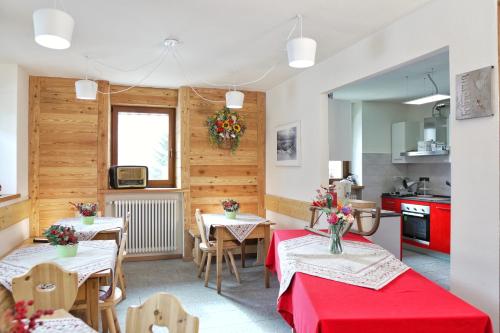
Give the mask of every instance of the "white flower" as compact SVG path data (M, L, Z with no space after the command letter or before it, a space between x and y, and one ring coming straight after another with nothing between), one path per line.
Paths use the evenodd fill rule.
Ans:
M224 138L224 133L220 133L219 135L223 138Z
M234 121L232 122L236 122L237 118L237 117L233 115L232 117L231 115L231 119Z
M236 137L235 134L231 134L231 137L234 138Z

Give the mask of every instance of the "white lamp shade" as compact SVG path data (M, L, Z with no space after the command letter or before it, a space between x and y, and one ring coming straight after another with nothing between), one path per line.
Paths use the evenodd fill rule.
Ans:
M308 38L300 37L287 41L287 49L289 64L290 67L297 68L305 68L313 66L315 64L315 60L316 48L317 44L315 40Z
M91 100L95 100L96 99L97 89L97 84L95 81L84 79L86 80L79 80L75 82L76 95L77 99Z
M46 8L36 10L33 14L33 18L35 41L42 46L53 49L66 49L70 47L74 24L74 20L70 15L63 11L56 9Z
M225 96L226 98L226 107L229 108L242 108L244 99L244 95L241 91L228 91Z

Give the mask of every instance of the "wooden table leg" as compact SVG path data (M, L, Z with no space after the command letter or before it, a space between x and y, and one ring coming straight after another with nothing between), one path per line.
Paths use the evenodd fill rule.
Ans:
M270 286L269 273L268 269L265 264L269 247L270 239L270 225L265 225L264 230L264 246L262 252L262 256L264 264L264 276L265 288L269 288Z
M223 244L223 227L218 227L217 226L215 235L216 241L216 275L217 293L221 293L222 271L222 266Z
M245 264L246 248L246 241L244 240L241 244L240 248L241 252L241 267L244 268L245 268Z
M87 324L97 331L99 327L99 278L94 278L90 277L85 281L86 287L86 304L87 302L86 314Z

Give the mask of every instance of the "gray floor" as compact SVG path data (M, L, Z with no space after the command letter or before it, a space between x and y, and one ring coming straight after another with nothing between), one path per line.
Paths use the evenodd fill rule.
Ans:
M407 249L403 249L403 260L407 265L411 267L416 271L438 284L444 288L449 290L450 266L449 257L445 255L431 255Z
M223 267L224 273L222 285L222 294L218 295L215 289L215 265L212 265L209 287L205 288L202 280L196 277L196 266L191 262L184 262L180 260L164 260L162 261L134 262L125 262L124 268L128 283L127 292L127 299L120 303L117 308L121 329L125 332L125 323L126 311L129 306L139 304L152 294L162 291L173 294L180 300L187 311L200 318L200 333L215 333L232 332L243 333L250 332L254 333L261 332L271 333L276 332L285 332L290 333L291 329L281 318L276 311L276 302L279 286L275 277L271 276L271 289L265 289L263 279L263 266L239 268L242 282L239 286L232 275L230 276L225 265Z

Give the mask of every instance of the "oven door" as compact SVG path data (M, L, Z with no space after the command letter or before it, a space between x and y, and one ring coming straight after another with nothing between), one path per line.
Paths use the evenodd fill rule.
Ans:
M403 238L415 241L422 244L429 245L430 243L430 215L404 211L402 212L403 218Z

